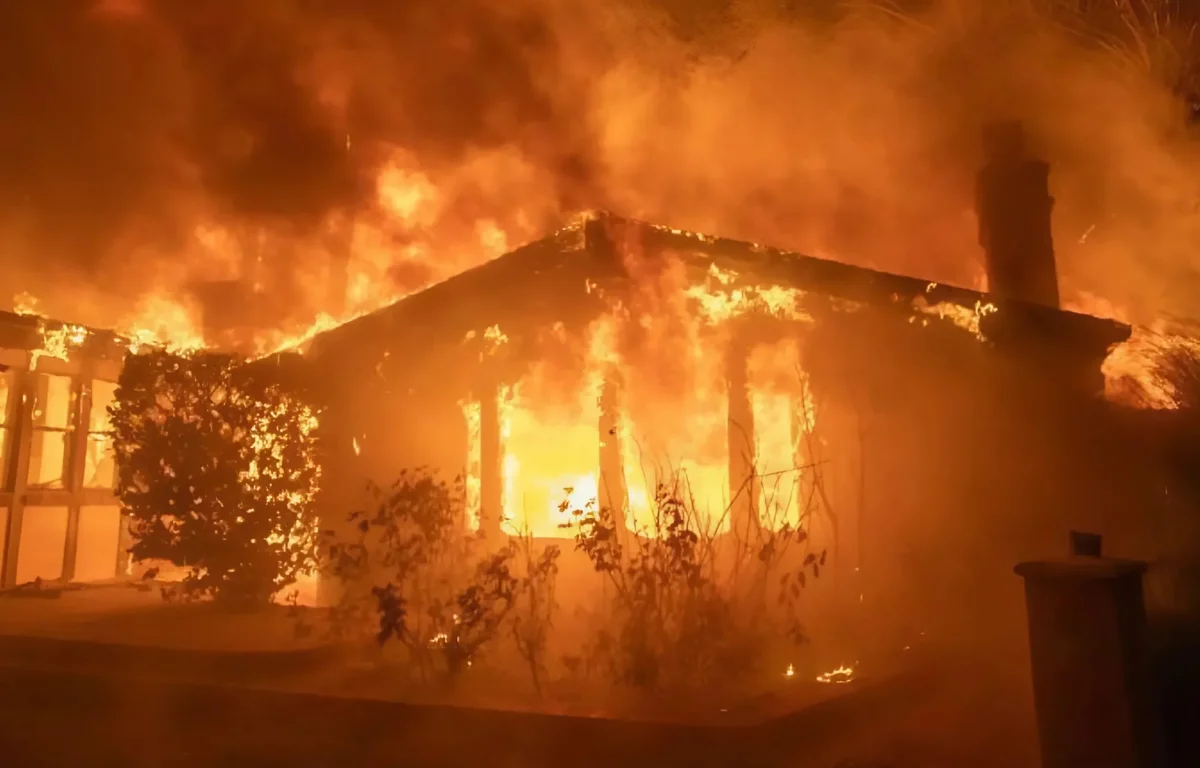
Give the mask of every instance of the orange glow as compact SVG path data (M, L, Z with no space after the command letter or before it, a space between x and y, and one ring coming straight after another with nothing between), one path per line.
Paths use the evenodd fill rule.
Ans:
M150 294L142 297L131 314L116 329L119 334L129 340L129 349L135 353L143 347L161 347L175 352L184 353L197 351L207 346L200 326L196 310L180 301L164 294Z
M26 292L16 294L13 299L13 310L16 314L28 316L41 316L37 308L39 303L38 299L34 296Z

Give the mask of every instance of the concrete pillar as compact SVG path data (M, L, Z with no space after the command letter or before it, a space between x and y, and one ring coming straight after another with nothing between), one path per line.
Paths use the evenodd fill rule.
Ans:
M730 518L735 535L744 536L756 531L759 524L758 502L759 490L755 474L755 442L754 419L747 372L749 347L745 341L735 336L728 351L727 366L728 400L728 437L729 489L731 503Z
M1142 579L1146 563L1101 557L1099 536L1072 533L1071 556L1062 559L1022 563L1014 569L1025 581L1035 703L1044 768L1150 768L1160 765L1161 749L1154 719L1146 658L1146 620L1142 594Z

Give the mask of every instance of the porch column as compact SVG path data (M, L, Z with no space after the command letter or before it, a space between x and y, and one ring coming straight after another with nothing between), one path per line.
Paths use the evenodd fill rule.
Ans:
M750 396L747 367L750 346L744 339L736 335L728 350L727 367L728 397L728 444L730 516L733 531L739 535L747 535L757 530L759 523L758 504L759 484L755 474L755 439L753 410Z
M494 383L482 387L479 395L480 409L480 513L479 530L483 536L490 538L500 536L503 511L504 487L502 429L499 405L499 388Z
M620 422L621 383L618 370L610 370L605 376L600 395L599 436L599 492L598 505L612 510L619 537L627 531L628 491L624 474L623 447L619 432Z

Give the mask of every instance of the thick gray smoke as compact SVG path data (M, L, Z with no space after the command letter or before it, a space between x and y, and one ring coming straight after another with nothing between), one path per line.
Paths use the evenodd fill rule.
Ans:
M1023 118L1055 164L1056 228L1065 296L1099 297L1137 317L1187 311L1196 287L1200 164L1178 85L1187 82L1189 51L1173 37L1182 21L1130 33L1119 8L1082 19L1051 2L944 0L903 9L885 3L643 0L558 2L547 0L204 0L49 0L0 3L0 242L5 264L0 291L36 295L48 314L100 325L121 324L147 295L170 296L202 316L211 336L236 341L261 329L302 327L319 313L359 309L464 269L543 231L573 209L602 206L675 224L768 242L932 279L971 284L980 273L970 200L979 126L992 118Z

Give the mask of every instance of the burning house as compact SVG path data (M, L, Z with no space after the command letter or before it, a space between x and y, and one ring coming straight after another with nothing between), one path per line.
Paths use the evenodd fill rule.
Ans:
M126 570L119 502L114 495L115 463L107 410L115 395L116 384L127 348L114 334L24 314L0 313L0 465L4 484L0 494L0 588L39 581L94 581L110 579Z
M988 135L989 161L979 176L978 210L990 290L985 293L598 213L582 216L548 237L308 340L299 371L321 407L320 527L335 530L362 502L367 481L387 485L405 468L427 467L465 482L464 524L493 539L517 534L562 540L574 509L609 508L625 534L650 530L661 486L685 499L706 534L742 539L764 529L803 529L810 548L829 557L811 605L835 613L902 603L905 616L989 597L970 574L990 573L1007 583L1010 564L1031 551L1056 552L1068 526L1102 529L1115 541L1158 484L1148 452L1130 444L1128 423L1104 398L1103 362L1131 330L1122 324L1064 311L1058 305L1046 164L1027 157L1018 131L1001 127ZM5 415L4 587L40 580L96 580L128 572L105 417L126 347L115 335L9 314L3 326Z
M657 484L670 477L715 534L788 524L801 527L832 560L822 587L831 605L944 603L981 594L954 567L982 556L998 557L996 572L1008 576L1003 541L1055 551L1065 526L1115 519L1144 498L1142 481L1113 468L1121 461L1100 369L1107 353L1131 332L1121 324L1059 309L1045 164L1026 157L1018 131L1002 127L989 135L990 161L979 177L980 240L988 258L989 294L597 213L588 215L539 241L315 338L306 349L325 408L323 526L336 526L344 511L355 507L365 481L390 482L401 468L427 465L450 477L466 472L467 523L488 535L528 533L540 538L560 537L571 510L592 501L616 510L626 530L644 530Z

